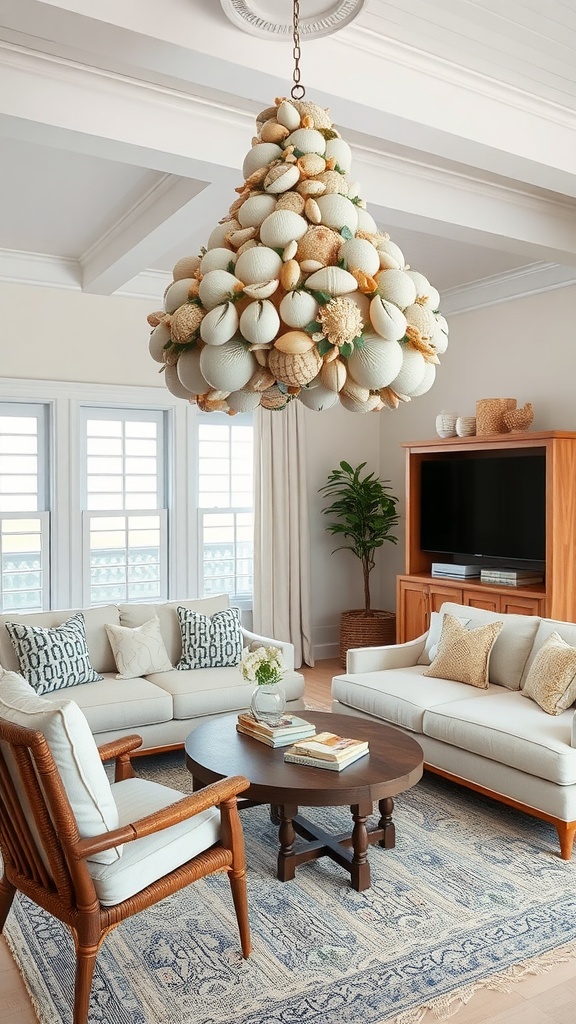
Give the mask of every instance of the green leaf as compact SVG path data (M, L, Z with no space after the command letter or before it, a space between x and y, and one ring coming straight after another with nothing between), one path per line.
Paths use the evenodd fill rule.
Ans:
M350 199L350 201L355 205L360 206L362 202L362 200L360 196L356 196Z
M299 158L305 155L304 151L302 151L296 147L293 150L293 155L297 158Z
M277 380L276 385L276 386L281 393L283 394L287 394L288 392L288 386L282 382L278 381Z
M322 339L317 346L318 353L322 356L326 354L331 350L332 346L328 339Z
M342 175L346 175L346 171L344 170L336 163L334 169L336 172Z
M228 273L234 274L235 266L235 265L234 261L230 260L227 266L227 269Z
M328 304L333 297L329 294L320 290L313 290L309 289L310 293L316 300L320 305L324 305Z
M346 240L350 240L354 237L352 233L349 228L345 225L341 228L340 232L341 236Z
M273 251L275 251L281 258L283 257L284 249L285 248L281 247L275 248L274 246Z
M338 261L337 266L342 269L346 269L346 262L344 258L343 258Z
M322 326L318 321L314 320L305 326L303 330L307 333L312 334L322 330Z
M354 338L352 343L355 350L364 348L365 343L365 339L362 334Z
M345 358L349 358L353 351L353 346L350 342L343 344L340 348L340 355Z
M337 132L332 129L324 128L318 128L316 129L327 141L338 137Z

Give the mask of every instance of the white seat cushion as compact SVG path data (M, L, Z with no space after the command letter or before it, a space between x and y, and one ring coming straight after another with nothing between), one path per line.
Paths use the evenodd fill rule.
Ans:
M111 865L88 864L100 902L106 906L114 905L128 898L214 844L220 838L220 813L218 808L210 808L187 820L153 834L124 845L122 859ZM135 778L112 784L111 789L117 808L120 826L127 824L167 806L182 798L186 794L144 779Z
M174 670L170 672L153 674L148 677L158 688L162 687L172 695L174 710L173 715L174 719L185 719L245 709L249 707L254 684L244 682L238 667L181 670ZM288 702L303 696L303 677L298 673L288 673L282 677L282 683Z
M332 697L341 703L416 733L422 733L424 713L426 709L452 701L462 700L463 696L472 698L485 696L490 690L475 690L457 682L424 676L424 666L411 666L403 668L337 676L332 680Z
M106 674L101 681L86 684L74 690L74 697L84 713L93 733L97 734L114 730L123 730L127 733L133 733L143 726L170 721L173 717L171 696L164 690L144 678L119 680Z
M536 703L525 699L521 693L498 688L500 692L481 691L482 700L465 700L429 709L424 716L424 734L446 743L480 755L559 785L576 785L576 749L571 746L571 728L574 711L570 709L557 716L547 715Z
M107 777L87 721L75 702L61 699L53 700L37 695L34 690L20 675L6 671L0 678L0 716L4 721L41 732L45 737L59 771L82 838L87 838L116 828L119 823L118 814ZM101 863L117 861L121 853L121 847L93 855L93 861ZM19 795L23 797L22 788L18 785Z

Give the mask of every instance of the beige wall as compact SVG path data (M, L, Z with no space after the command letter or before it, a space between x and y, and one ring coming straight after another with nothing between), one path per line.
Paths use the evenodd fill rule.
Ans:
M312 610L313 638L317 657L334 655L339 611L362 605L362 580L358 561L346 550L331 554L336 541L325 531L318 488L343 458L354 465L364 461L392 483L396 494L402 499L404 488L404 457L400 442L435 436L435 416L442 409L473 415L478 397L516 396L520 405L532 400L535 410L533 429L576 429L574 383L576 376L576 338L574 330L576 288L569 287L450 318L450 341L432 391L395 411L355 416L340 408L322 414L305 410L308 429L307 455L312 551ZM0 284L1 375L7 377L150 386L163 386L147 350L148 328L145 317L156 304L149 300L94 296L73 291ZM395 575L403 569L403 544L382 548L373 577L373 606L395 608Z

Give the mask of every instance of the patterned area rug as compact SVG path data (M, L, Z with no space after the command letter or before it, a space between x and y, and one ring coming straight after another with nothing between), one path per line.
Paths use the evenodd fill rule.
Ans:
M553 828L433 777L398 798L396 809L397 847L392 852L370 847L373 887L360 894L350 888L347 874L327 858L298 868L295 881L282 884L275 879L276 831L263 807L243 811L249 870L248 884L253 950L249 961L242 961L227 879L221 875L206 879L126 922L108 936L97 960L89 1024L264 1024L418 1024L428 1007L445 1020L480 987L504 988L525 974L540 972L576 954L576 864L560 861ZM43 1024L68 1024L71 1018L74 959L71 937L65 928L21 897L8 917L6 936ZM191 788L181 753L138 761L139 773L187 791ZM347 809L310 810L308 815L337 831L345 831L350 820Z

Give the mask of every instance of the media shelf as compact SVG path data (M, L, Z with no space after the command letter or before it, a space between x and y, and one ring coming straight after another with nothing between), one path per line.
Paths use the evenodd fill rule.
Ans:
M431 612L438 610L445 600L499 612L533 614L576 622L576 432L553 431L549 432L518 432L504 435L426 440L402 444L406 452L406 530L405 573L397 578L397 618L398 642L405 642L428 630ZM543 584L513 587L479 582L478 578L459 579L432 577L432 561L446 560L420 549L420 482L422 461L446 454L502 452L520 450L544 454L546 465L546 539L545 580Z

